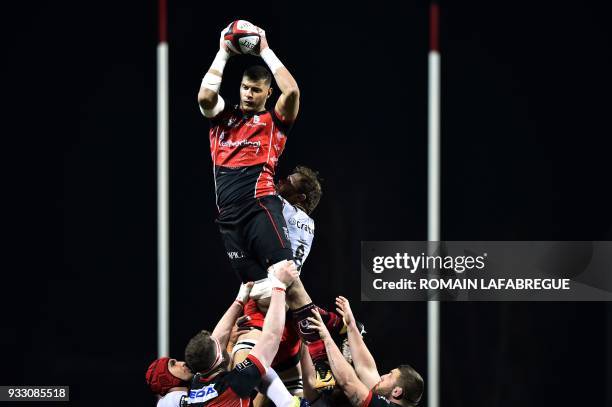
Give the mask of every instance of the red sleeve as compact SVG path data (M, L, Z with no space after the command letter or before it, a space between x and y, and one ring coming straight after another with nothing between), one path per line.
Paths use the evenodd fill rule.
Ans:
M368 407L372 399L373 395L371 390L370 390L367 396L362 405L362 407Z
M263 378L264 374L265 376L266 370L261 362L254 356L250 354L246 357L258 368L260 374Z
M291 129L293 125L294 121L290 121L288 120L284 117L275 109L273 109L272 116L273 122L286 134L288 134Z

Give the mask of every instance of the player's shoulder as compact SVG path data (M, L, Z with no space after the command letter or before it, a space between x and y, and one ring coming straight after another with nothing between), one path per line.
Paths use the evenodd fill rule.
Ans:
M305 211L298 207L296 207L297 212L296 213L296 218L302 222L308 224L310 228L314 229L314 219L309 216Z
M187 396L187 391L173 391L168 393L157 402L157 407L180 407L181 403L182 396Z
M201 374L196 374L192 379L189 392L185 396L183 403L183 405L192 406L201 406L222 395L228 386L225 382L225 377L227 376L227 372L222 372L210 380L203 378Z
M395 407L402 407L397 404L390 401L390 400L383 396L373 393L372 394L371 400L369 404L371 406L377 406L382 407L386 406Z
M299 207L290 203L285 199L279 195L283 206L283 211L290 213L292 217L298 220L303 223L307 223L313 227L314 227L314 220L303 210Z
M232 371L236 373L240 373L244 371L249 370L258 371L262 376L265 374L266 370L263 365L255 355L249 354L246 359L239 363L235 365L234 369Z
M238 104L233 104L227 103L224 110L214 117L210 119L212 124L219 126L228 126L232 127L234 123L237 123L242 115Z

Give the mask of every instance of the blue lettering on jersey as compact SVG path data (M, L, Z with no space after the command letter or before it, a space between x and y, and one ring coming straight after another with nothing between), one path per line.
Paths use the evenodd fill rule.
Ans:
M198 390L190 390L189 395L189 404L198 403L203 403L218 396L217 392L214 388L214 383Z

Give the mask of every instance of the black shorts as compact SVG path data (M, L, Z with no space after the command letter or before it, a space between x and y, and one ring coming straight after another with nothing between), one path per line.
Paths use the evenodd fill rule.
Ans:
M228 257L233 268L243 282L260 280L267 277L267 268L271 265L283 260L292 260L293 256L286 225L282 212L282 202L276 194L254 199L238 205L222 208L217 221Z

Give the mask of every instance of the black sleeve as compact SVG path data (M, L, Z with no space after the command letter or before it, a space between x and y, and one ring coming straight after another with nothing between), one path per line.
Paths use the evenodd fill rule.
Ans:
M234 369L229 374L227 378L227 382L229 386L239 397L243 398L248 397L255 388L260 382L262 377L265 373L265 370L259 361L254 356L250 355L244 361L236 365Z
M371 390L368 396L368 397L364 402L362 407L390 407L391 403L385 398L376 394L373 394Z

